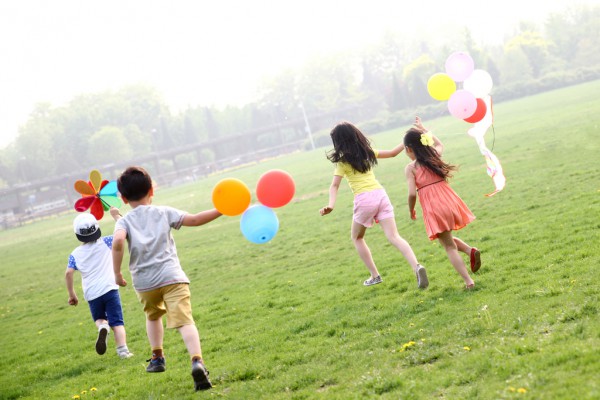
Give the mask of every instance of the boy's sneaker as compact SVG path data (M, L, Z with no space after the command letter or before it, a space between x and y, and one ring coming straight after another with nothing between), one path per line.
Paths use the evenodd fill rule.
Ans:
M206 390L212 388L212 385L208 377L209 373L202 362L202 361L198 360L192 361L192 375L194 382L195 390L197 391L202 390Z
M105 354L105 353L107 349L107 341L109 330L109 326L104 324L99 327L98 331L98 335L95 347L98 354L101 355Z
M365 286L369 286L381 283L382 281L382 279L380 275L377 276L373 278L374 277L372 277L364 281L363 284Z
M429 284L427 274L425 269L422 265L418 264L418 268L416 274L419 288L423 289L427 288Z
M134 354L129 352L130 351L120 351L122 352L118 352L118 356L122 359L126 359L130 358L134 356Z
M156 358L152 358L148 360L145 361L149 362L149 364L146 369L147 372L164 372L166 369L166 362L164 357L158 357Z

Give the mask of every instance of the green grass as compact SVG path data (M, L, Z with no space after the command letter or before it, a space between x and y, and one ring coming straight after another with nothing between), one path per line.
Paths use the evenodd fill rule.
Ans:
M128 360L117 359L111 336L109 351L102 358L94 353L95 329L85 302L76 307L68 306L63 276L68 255L77 244L70 225L75 212L0 233L0 349L0 399L69 399L78 393L82 399L173 399L221 397L235 399L355 399L364 398L405 399L591 399L600 397L600 359L599 284L600 194L599 81L495 105L495 153L501 160L507 180L506 189L490 199L483 196L494 189L474 140L465 133L468 125L451 117L425 122L446 144L445 160L461 165L452 184L478 218L457 235L482 250L483 269L476 275L477 290L466 292L439 244L428 240L422 222L409 220L403 171L407 156L381 161L375 173L394 201L399 233L410 242L420 261L429 268L430 288L420 292L408 265L387 242L379 227L368 231L367 239L385 283L367 289L360 284L368 276L349 239L352 208L350 190L344 183L334 213L321 218L317 210L325 204L333 167L324 157L325 149L282 157L176 188L157 188L155 202L193 211L210 208L210 190L222 177L237 177L253 188L263 171L282 167L294 176L297 192L293 202L276 210L281 226L273 241L259 246L246 241L239 231L239 217L224 217L201 228L186 228L174 233L183 266L192 281L193 312L201 334L203 351L215 388L208 392L194 394L186 350L178 332L166 331L167 372L149 375L144 369L149 352L143 314L131 286L121 289L129 344L136 357ZM405 128L372 136L376 147L385 148L401 141ZM100 224L106 234L113 230L108 217ZM494 133L486 135L489 148Z

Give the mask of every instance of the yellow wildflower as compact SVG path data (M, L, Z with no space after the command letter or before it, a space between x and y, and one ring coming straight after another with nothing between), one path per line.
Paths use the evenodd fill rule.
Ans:
M517 392L522 394L527 393L527 389L520 387L522 388L517 389Z
M470 351L472 349L468 346L465 346L462 348L466 351Z
M409 341L409 342L403 344L401 349L399 350L402 352L415 345L417 343L413 341Z
M98 391L97 390L97 388L93 387L89 390L92 392Z
M72 399L76 400L80 399L80 396L79 395L75 395L71 397L73 398Z

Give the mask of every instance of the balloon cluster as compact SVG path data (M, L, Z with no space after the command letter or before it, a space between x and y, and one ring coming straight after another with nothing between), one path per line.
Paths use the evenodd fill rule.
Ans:
M250 206L251 200L251 194L249 189L241 180L233 178L226 178L218 182L213 189L212 196L213 205L220 213L230 216L242 215L240 223L240 229L245 238L251 242L258 244L269 242L275 235L279 228L279 221L273 209L284 206L292 200L295 192L295 184L290 174L282 170L270 170L262 175L257 182L256 195L260 204Z
M468 53L464 52L455 52L448 57L445 63L445 73L437 73L431 76L427 84L427 88L431 97L437 100L442 101L448 100L448 109L451 115L470 123L475 123L480 121L486 115L487 107L484 98L488 96L493 86L492 78L486 71L479 69L474 69L474 61ZM462 89L456 86L462 81Z

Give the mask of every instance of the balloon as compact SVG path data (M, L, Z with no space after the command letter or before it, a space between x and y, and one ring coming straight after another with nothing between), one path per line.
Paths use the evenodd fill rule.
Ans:
M476 98L477 104L477 106L475 111L474 114L469 117L464 119L464 121L471 123L475 123L481 121L484 117L487 111L487 107L484 100L480 98Z
M246 239L253 243L262 244L271 240L277 232L279 227L279 221L274 211L270 208L263 205L255 205L248 208L243 214L241 218L240 225L241 231Z
M295 185L293 179L290 174L282 170L272 170L263 174L258 180L256 188L256 194L259 202L268 207L273 208L281 207L290 202L294 195L295 191Z
M455 52L450 55L447 59L445 64L445 68L446 72L453 80L457 82L461 82L470 76L474 69L474 61L468 53L464 52Z
M217 183L213 189L212 196L213 204L218 211L224 215L233 216L241 214L247 209L250 203L251 199L250 189L240 180L233 178L225 178Z
M460 119L464 119L469 117L473 115L477 108L477 103L476 99L471 92L461 89L454 92L448 101L448 109L450 114Z
M456 83L447 74L441 73L436 73L430 77L427 84L427 88L430 95L433 98L440 101L448 100L451 95L456 91Z
M492 89L493 85L492 79L488 72L480 69L476 69L463 83L463 88L471 92L474 96L478 98L482 98L488 95Z

